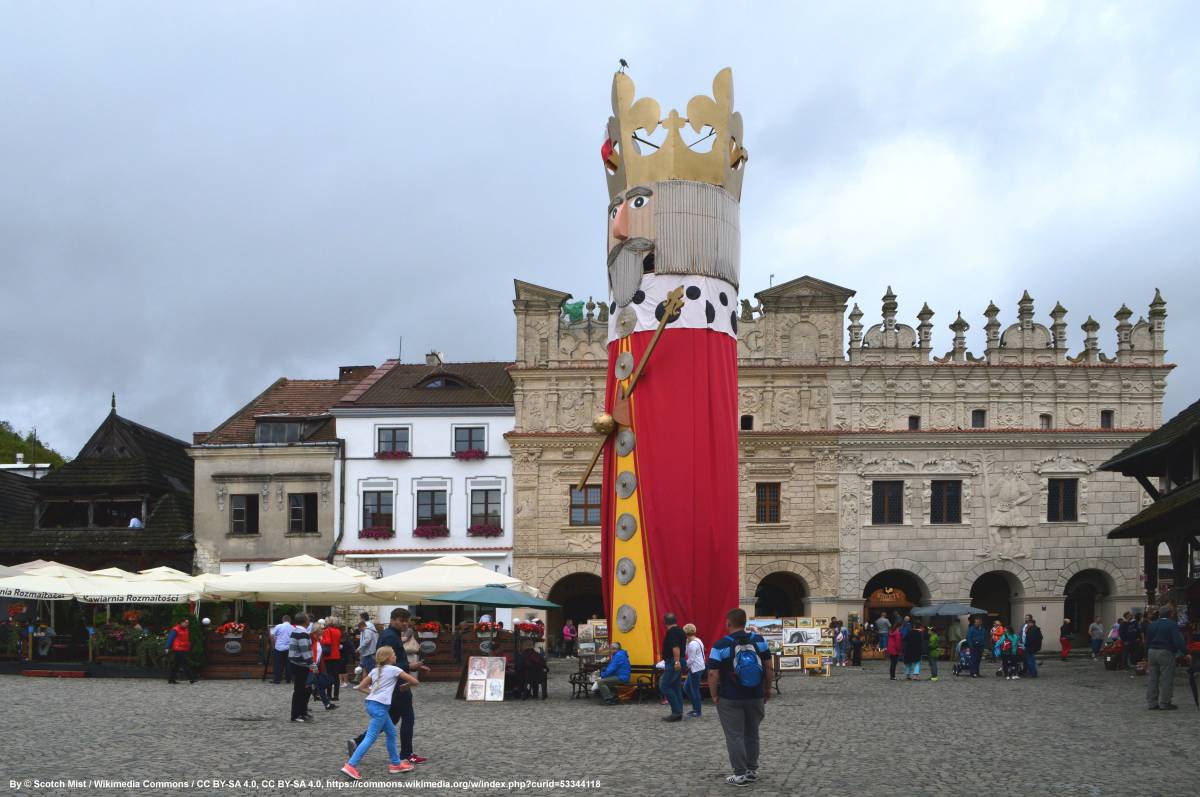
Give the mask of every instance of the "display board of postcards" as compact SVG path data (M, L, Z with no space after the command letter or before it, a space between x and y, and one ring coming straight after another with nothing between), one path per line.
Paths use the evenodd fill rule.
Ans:
M773 654L778 657L778 666L781 671L801 671L811 675L828 675L832 673L833 650L832 630L828 627L830 618L812 617L757 617L748 619L747 630L763 637Z
M468 664L468 676L466 692L466 700L473 701L497 702L504 700L504 696L506 661L504 657L470 656Z

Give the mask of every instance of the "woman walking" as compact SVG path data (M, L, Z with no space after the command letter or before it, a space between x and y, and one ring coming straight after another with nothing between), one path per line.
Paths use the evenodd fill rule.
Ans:
M687 640L684 653L688 673L684 686L684 694L689 697L692 705L692 711L688 712L687 717L701 717L701 697L700 682L706 668L704 644L696 635L697 630L694 624L689 623L682 627Z
M340 688L343 684L345 671L343 666L342 653L342 642L343 632L341 619L337 617L329 617L326 622L326 627L321 637L322 657L325 663L325 671L332 680L332 700L336 701L340 700Z
M376 652L376 666L366 673L356 689L368 692L364 705L370 720L366 733L346 764L341 768L342 772L356 782L362 779L357 767L382 730L385 735L390 764L388 770L390 774L411 772L415 767L411 762L401 759L397 746L397 732L388 712L398 679L410 687L419 685L418 679L396 666L396 653L390 646L381 646Z
M566 619L562 632L562 638L563 642L562 651L562 657L569 657L573 655L576 636L576 628L571 618Z

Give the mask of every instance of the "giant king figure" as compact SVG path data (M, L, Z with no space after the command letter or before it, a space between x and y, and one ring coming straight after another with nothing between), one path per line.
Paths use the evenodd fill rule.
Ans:
M636 99L633 81L621 71L613 79L612 108L602 152L608 187L608 273L610 293L605 411L593 424L605 439L592 462L602 459L602 557L604 597L612 640L621 642L635 664L656 663L664 613L675 613L681 624L693 622L707 645L723 635L723 613L738 605L737 293L739 280L739 203L744 162L741 115L733 111L732 72L725 68L713 81L712 96L696 96L688 102L685 119L672 109L664 119L655 99ZM661 126L660 145L650 143Z

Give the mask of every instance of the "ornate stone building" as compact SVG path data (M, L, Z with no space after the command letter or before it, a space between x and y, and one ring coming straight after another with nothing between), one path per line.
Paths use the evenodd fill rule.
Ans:
M1146 503L1138 487L1095 467L1160 424L1168 365L1164 360L1165 303L1156 291L1145 321L1123 306L1115 313L1118 348L1112 357L1099 351L1097 321L1086 319L1082 350L1069 352L1065 308L1056 304L1046 325L1035 320L1034 301L1026 292L1017 303L1016 321L1004 327L995 304L984 310L985 350L977 356L966 349L967 321L959 314L949 326L954 335L951 350L937 357L931 347L933 310L922 305L914 326L899 321L897 297L888 289L878 322L866 326L852 290L807 276L755 293L756 305L742 299L738 322L741 496L739 569L743 607L761 614L859 615L909 603L972 601L1006 618L1029 612L1054 630L1065 614L1082 626L1140 601L1138 547L1105 535ZM597 443L589 423L603 403L607 309L590 301L578 321L562 310L570 294L516 281L515 429L508 437L513 457L515 497L514 574L534 584L576 616L601 611L597 494L573 492Z

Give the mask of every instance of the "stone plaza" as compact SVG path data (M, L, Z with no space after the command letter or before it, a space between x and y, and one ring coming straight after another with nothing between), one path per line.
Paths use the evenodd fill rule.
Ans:
M999 794L1104 797L1189 794L1200 776L1195 746L1200 720L1183 677L1177 679L1175 712L1148 712L1143 703L1144 678L1133 679L1082 657L1064 664L1048 657L1037 680L957 679L945 661L938 683L889 681L882 662L836 671L831 679L786 673L767 708L759 783L744 789L748 794L824 796ZM307 725L287 723L289 687L256 681L218 681L176 686L142 679L39 679L4 676L8 728L0 760L4 789L14 794L182 794L188 789L26 788L21 782L90 779L174 781L234 780L237 784L195 789L216 794L324 794L349 785L337 772L346 757L345 740L366 727L361 696L345 693L336 712L316 709L316 721ZM508 788L453 785L473 781L582 781L578 787L536 785L514 793L543 794L685 795L736 792L722 781L728 769L720 726L709 703L701 719L671 725L659 721L666 711L653 702L607 708L570 697L566 680L574 661L553 660L548 700L497 704L455 702L453 683L424 684L417 695L416 751L430 759L412 774L389 778L382 738L360 767L371 791L397 791L400 779L423 794L508 793ZM295 778L312 785L281 788L263 784Z

